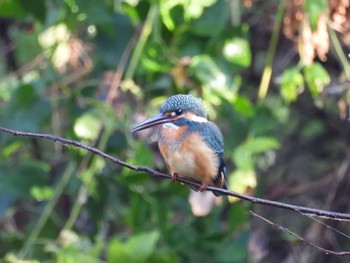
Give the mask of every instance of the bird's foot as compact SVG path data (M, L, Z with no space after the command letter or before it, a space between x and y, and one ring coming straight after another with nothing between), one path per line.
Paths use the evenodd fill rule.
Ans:
M205 190L206 190L207 184L204 182L202 182L201 187L200 185L199 191L202 192Z
M177 180L178 174L174 172L173 174L172 172L171 179L171 180L175 182Z

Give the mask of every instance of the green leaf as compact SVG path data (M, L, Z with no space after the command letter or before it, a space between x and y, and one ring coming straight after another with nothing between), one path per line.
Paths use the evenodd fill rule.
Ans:
M252 57L251 53L251 49L248 40L244 38L238 37L233 37L233 38L226 40L223 49L223 54L226 60L230 62L243 67L247 67L250 66Z
M200 17L203 13L204 8L206 8L212 6L218 0L190 0L188 1L184 0L183 3L185 10L185 17L187 18L191 18L195 19Z
M128 241L123 242L117 237L112 240L109 244L107 250L107 262L113 263L114 262L146 262L155 251L156 249L156 244L160 236L159 232L155 231L147 232L135 235L130 237Z
M254 168L254 162L252 158L252 153L246 150L243 146L240 146L234 150L232 157L233 161L237 167L241 168L242 169L249 169L249 170Z
M252 153L260 153L264 152L268 150L276 149L280 146L279 142L275 139L271 137L256 137L252 139L247 141L244 145L245 150L246 150Z
M4 126L10 127L16 129L25 130L33 132L39 131L41 124L51 116L51 109L50 104L39 96L33 86L34 85L26 84L21 86L12 94L11 99L4 110L0 115Z
M31 14L42 23L44 23L45 22L46 12L45 0L35 0L35 2L25 0L21 0L20 2L24 9L25 10Z
M11 168L11 170L4 170L0 175L0 182L1 180L0 189L0 193L5 193L11 196L24 198L25 197L29 197L31 189L36 186L38 187L42 187L46 185L48 179L47 175L49 171L49 167L46 163L42 162L29 161L27 162L22 161L22 163L16 167Z
M219 0L213 5L205 9L202 15L197 19L192 21L190 30L195 34L201 36L215 36L219 34L224 28L227 20L229 16L229 9L226 2L222 0Z
M145 71L145 74L149 74L149 72L169 72L171 68L171 64L169 63L169 59L167 56L166 49L165 51L164 45L161 45L155 42L151 42L147 43L144 51L141 58L141 62Z
M269 150L276 149L280 146L278 142L274 138L268 137L254 137L256 138L251 138L242 144L238 147L236 149L233 153L232 157L236 165L241 169L253 169L254 167L254 163L252 157L254 154L258 154Z
M52 197L53 193L53 188L48 186L40 186L34 185L30 190L30 195L38 201L46 201L50 199Z
M17 18L24 18L27 13L23 7L20 0L1 0L0 3L0 16L4 17Z
M134 150L134 153L128 161L134 164L135 165L145 165L147 166L152 165L153 160L154 158L151 150L149 146L148 146L143 142L136 144L133 150Z
M229 175L229 189L239 193L245 193L248 187L249 188L255 188L257 184L256 174L254 170L252 169L247 169L241 170L243 169L238 169ZM232 202L239 200L239 199L234 197L230 197L229 200Z
M304 79L298 68L291 68L285 70L282 75L281 88L281 94L283 98L286 102L292 102L296 100L298 95L302 90L304 86Z
M76 120L74 124L74 131L76 135L82 138L91 140L96 139L100 130L102 126L101 118L100 118L96 112L97 111L88 111L78 118Z
M102 4L100 4L94 0L76 0L76 4L79 6L79 10L86 18L89 22L97 25L102 24L111 24L112 22L112 14L113 14L112 10L108 10L108 5Z
M221 69L210 56L206 55L200 55L192 57L191 63L189 67L189 71L198 81L203 87L204 94L203 97L209 101L213 103L219 103L221 99L218 98L218 94L219 96L224 97L228 100L231 100L233 98L234 92L229 86L230 79Z
M227 80L225 75L220 69L216 63L212 60L210 56L206 55L200 55L192 58L190 66L190 70L194 76L198 79L200 83L209 86L213 88L218 87L225 85L226 85Z
M30 61L34 60L37 55L43 52L42 48L40 45L38 41L38 36L35 34L31 33L21 32L21 34L17 36L16 41L16 45L18 49L16 54L16 58L17 58L19 63L23 64L30 63Z
M254 107L250 101L246 97L242 96L237 96L234 103L234 107L238 114L245 116L250 117L254 116L255 112Z
M304 7L307 17L311 27L312 31L315 31L317 27L319 17L322 13L326 12L328 5L328 1L324 0L305 0Z
M111 30L107 30L100 25L96 27L97 31L97 34L94 40L93 44L99 47L96 51L95 54L98 61L99 62L108 67L113 67L120 62L127 46L134 33L134 28L131 21L130 17L120 13L114 14L113 20L110 24L106 24L111 26ZM113 54L113 56L110 55Z
M306 140L314 138L317 136L321 135L325 130L325 124L323 121L319 120L309 120L300 132L301 136Z
M164 23L168 30L173 31L176 27L180 25L182 20L190 21L190 20L199 18L203 13L204 8L208 7L214 4L217 0L172 0L170 1L160 1L160 11L162 18L163 23Z
M254 108L255 113L253 118L250 122L250 133L254 135L255 136L267 134L271 133L272 130L278 125L278 121L275 115L285 107L286 109L286 105L278 104L274 105L270 102L267 103L269 103L268 107L265 105L261 104ZM268 100L272 100L271 96L270 98L269 96ZM288 116L284 118L287 119Z
M233 263L250 262L246 259L252 257L251 255L247 257L247 253L252 253L247 249L248 245L248 242L251 242L251 231L247 229L248 230L243 230L239 233L235 233L234 237L222 241L216 253L215 258L215 262L226 263ZM259 246L256 250L254 245L254 251L259 251L258 253L262 253ZM246 209L245 214L248 214ZM238 204L235 204L235 208Z
M305 80L308 85L308 87L313 98L315 98L322 92L323 92L324 87L330 83L330 78L329 74L320 63L316 62L309 66L306 66L304 69Z

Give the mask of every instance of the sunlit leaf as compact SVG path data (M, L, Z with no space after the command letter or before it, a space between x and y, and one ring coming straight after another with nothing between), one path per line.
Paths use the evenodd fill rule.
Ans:
M62 23L62 24L55 25L50 27L41 33L40 34L38 38L40 45L44 48L50 48L59 43L64 42L68 40L70 36L70 33L66 25Z
M303 90L304 84L304 80L303 76L299 70L298 68L291 68L285 70L282 75L281 86L281 94L284 99L288 102L292 102L296 100L299 93Z
M268 150L276 149L280 146L279 142L275 139L271 137L256 137L254 138L249 140L245 143L243 147L248 151L252 153L260 153L264 152Z
M0 1L0 16L4 17L15 18L23 18L27 14L23 6L22 5L22 1L18 0L2 0L4 1Z
M14 141L4 146L1 150L1 155L6 158L10 157L13 153L17 151L23 144L23 142L19 141Z
M233 160L236 166L241 168L242 169L252 169L254 168L254 164L252 156L252 153L244 148L244 144L242 147L242 145L240 146L234 150L232 157Z
M204 98L214 103L218 104L220 100L218 97L218 95L227 99L228 100L232 100L235 92L229 88L229 78L221 69L210 56L206 55L200 55L192 58L190 66L189 71L196 80L203 86L204 90Z
M195 18L193 19L200 17L203 13L204 8L210 7L212 5L216 2L218 1L216 0L185 0L184 3L185 10L186 14L185 17L191 18Z
M209 86L213 88L218 88L226 85L227 84L227 80L225 75L220 69L217 65L209 56L205 55L199 55L201 56L196 56L192 58L191 62L190 67L194 76L203 84Z
M251 62L251 57L252 57L249 43L247 39L239 37L235 37L225 41L223 52L224 57L230 62L243 67L247 67L250 66Z
M7 253L4 258L5 260L5 262L12 262L10 263L14 262L29 263L39 263L40 261L33 259L25 259L27 260L19 259L15 254L11 253Z
M85 139L89 139L91 140L96 139L102 125L101 119L98 117L96 112L90 111L91 112L87 112L78 118L76 120L74 126L74 131L76 134L78 136Z
M174 30L176 25L179 25L179 20L184 19L188 21L199 18L202 15L204 8L208 7L214 4L218 0L164 0L160 2L160 10L162 17L162 19L168 30ZM173 10L177 8L177 7L181 7L181 13L174 14Z
M51 54L52 62L57 68L64 66L67 64L71 56L71 51L70 46L68 42L71 34L66 25L62 23L51 27L46 30L40 34L38 39L40 44L48 54Z
M252 158L254 154L258 154L270 150L276 149L280 146L279 145L278 141L273 138L269 137L254 137L256 138L251 138L249 139L238 147L237 147L233 153L233 159L236 165L241 169L245 169L249 170L254 168L254 163Z
M55 262L60 263L81 262L92 263L99 262L99 258L103 247L100 241L98 240L93 243L87 238L81 235L77 235L75 232L68 230L62 230L56 243L48 243L46 246L46 252L51 252L55 257Z
M330 78L329 74L320 63L315 62L311 65L304 68L304 73L306 82L310 91L311 95L315 98L322 92L326 85L330 84Z
M52 187L46 186L41 186L43 187L37 186L33 186L30 190L30 195L38 201L45 201L50 199L53 193L53 191Z
M256 174L254 170L248 169L243 169L245 170L238 169L229 175L229 189L236 192L241 193L245 193L248 188L255 188L257 184ZM240 200L237 198L233 197L229 197L230 202L234 202Z
M114 238L109 244L107 250L107 262L113 263L114 262L148 262L149 257L155 252L156 248L156 244L160 236L159 232L153 231L131 236L126 242L121 241L118 237Z

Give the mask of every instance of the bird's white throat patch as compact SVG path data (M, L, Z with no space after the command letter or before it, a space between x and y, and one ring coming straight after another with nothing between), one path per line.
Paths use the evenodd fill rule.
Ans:
M204 123L208 121L207 120L206 118L194 115L192 115L191 118L192 121Z
M180 127L172 123L166 123L164 124L163 125L164 128L173 129L177 129Z

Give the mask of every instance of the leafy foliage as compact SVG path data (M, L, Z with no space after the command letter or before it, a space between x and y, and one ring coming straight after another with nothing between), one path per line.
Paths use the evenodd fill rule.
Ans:
M56 1L40 0L33 4L26 1L0 0L0 52L4 58L0 62L0 125L18 130L53 134L89 144L132 164L149 166L166 171L156 146L157 131L151 130L142 131L135 138L129 133L130 127L156 111L168 96L177 93L189 93L202 98L209 116L222 130L225 140L225 160L227 164L230 189L243 193L282 199L289 195L291 202L339 211L349 211L349 180L340 163L347 163L348 127L344 121L349 96L346 53L349 34L344 29L330 44L325 16L334 20L335 28L348 28L350 8L341 1L323 0L287 1L279 1L169 0L160 1L146 0L101 1L63 0ZM0 133L0 217L3 230L0 234L0 256L6 262L83 262L241 262L249 261L280 262L297 251L311 262L339 262L334 259L310 252L311 248L298 246L294 241L249 222L248 211L251 207L233 200L218 199L206 216L198 217L192 213L194 205L188 202L189 189L182 185L157 179L116 166L83 151L44 141L21 139ZM271 35L280 35L266 97L258 98L258 87L268 53ZM295 229L305 231L307 222L301 215L282 213L278 210L267 209L261 211ZM347 247L348 239L338 242L343 248L325 238L323 245L340 250ZM273 31L272 23L284 24L283 32ZM280 21L274 10L286 10ZM328 174L338 174L337 180L327 179ZM336 54L328 53L328 43ZM324 236L322 230L313 236Z

